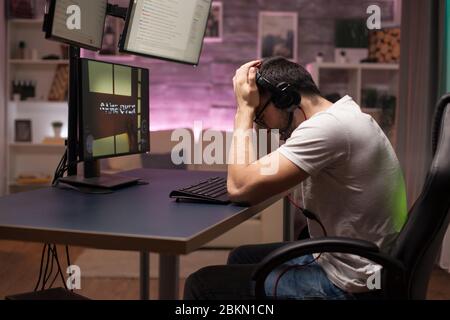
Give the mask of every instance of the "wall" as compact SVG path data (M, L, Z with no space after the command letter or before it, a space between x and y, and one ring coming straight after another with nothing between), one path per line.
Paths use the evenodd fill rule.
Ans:
M6 51L6 19L0 18L0 45L0 55L0 120L0 168L5 168L6 166L6 143L5 139L6 135L6 96L6 64L7 60ZM0 171L0 195L3 195L5 193L6 181L6 176L4 169ZM0 17L5 17L4 7L6 6L2 5L0 7Z
M231 81L235 71L240 65L257 57L258 11L298 11L298 61L303 64L312 62L318 52L324 52L326 62L334 58L334 21L338 18L352 18L367 17L366 10L369 5L378 4L382 9L382 18L394 19L391 8L395 7L395 0L293 0L281 0L277 1L267 0L223 0L223 43L205 43L199 66L195 67L149 59L138 58L134 61L124 61L124 63L141 65L150 68L151 86L150 91L151 103L151 130L167 129L179 127L192 127L194 119L203 121L203 127L231 130L233 123L235 104Z

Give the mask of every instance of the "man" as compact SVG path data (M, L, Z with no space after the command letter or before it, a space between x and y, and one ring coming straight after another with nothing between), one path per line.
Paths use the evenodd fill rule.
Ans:
M235 161L228 165L228 191L232 201L253 204L302 183L304 206L318 217L323 225L323 229L314 221L309 223L310 237L332 236L362 239L376 243L382 250L388 250L406 219L406 201L404 182L397 158L389 141L372 117L361 112L360 107L347 95L334 104L323 98L308 72L302 66L279 57L262 61L251 61L238 69L233 80L237 104L234 137L231 147L231 157L239 157L241 161ZM323 254L315 260L312 256L299 257L275 269L268 278L265 285L267 295L285 298L308 299L352 299L355 293L368 292L367 279L379 270L378 266L365 259L356 256L341 254ZM231 251L227 266L216 266L204 268L191 275L186 281L185 299L221 299L254 298L251 286L251 275L255 267L266 255L285 244L276 244L244 246ZM253 128L253 122L271 129L279 129L282 137L288 140L280 148L257 161L253 161L253 147L251 139L239 144L239 139L245 139L241 133ZM291 109L281 105L280 94L292 90L299 94L298 104ZM272 174L264 174L262 169L266 163L277 163L277 170ZM287 89L280 93L275 88Z

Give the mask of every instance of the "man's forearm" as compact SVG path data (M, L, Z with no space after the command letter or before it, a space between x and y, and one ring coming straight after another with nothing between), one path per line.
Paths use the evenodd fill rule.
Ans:
M252 135L254 113L254 109L250 108L239 108L235 116L235 123L232 142L230 152L230 157L228 167L228 174L229 186L235 188L240 188L245 180L245 168L256 160L254 156L254 149Z

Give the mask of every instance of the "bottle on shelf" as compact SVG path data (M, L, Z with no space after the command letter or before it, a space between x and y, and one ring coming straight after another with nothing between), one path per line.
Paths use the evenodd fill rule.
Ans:
M36 96L36 88L37 82L33 80L14 80L12 83L12 99L15 101L24 101L30 98L35 98Z
M19 42L18 59L26 59L26 43L25 41L21 41Z

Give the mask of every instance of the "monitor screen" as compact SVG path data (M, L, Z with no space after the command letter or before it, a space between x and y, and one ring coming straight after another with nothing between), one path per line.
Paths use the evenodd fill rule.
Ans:
M80 131L82 149L80 155L85 161L102 158L149 152L149 71L146 69L85 59L81 59L80 91L80 122L81 126Z
M168 60L180 62L193 65L197 65L199 61L208 18L212 0L131 0L124 32L120 45L120 51Z
M46 38L58 40L70 44L93 50L99 50L102 45L102 40L107 8L107 0L51 0L49 8L48 17L49 21L46 22Z

